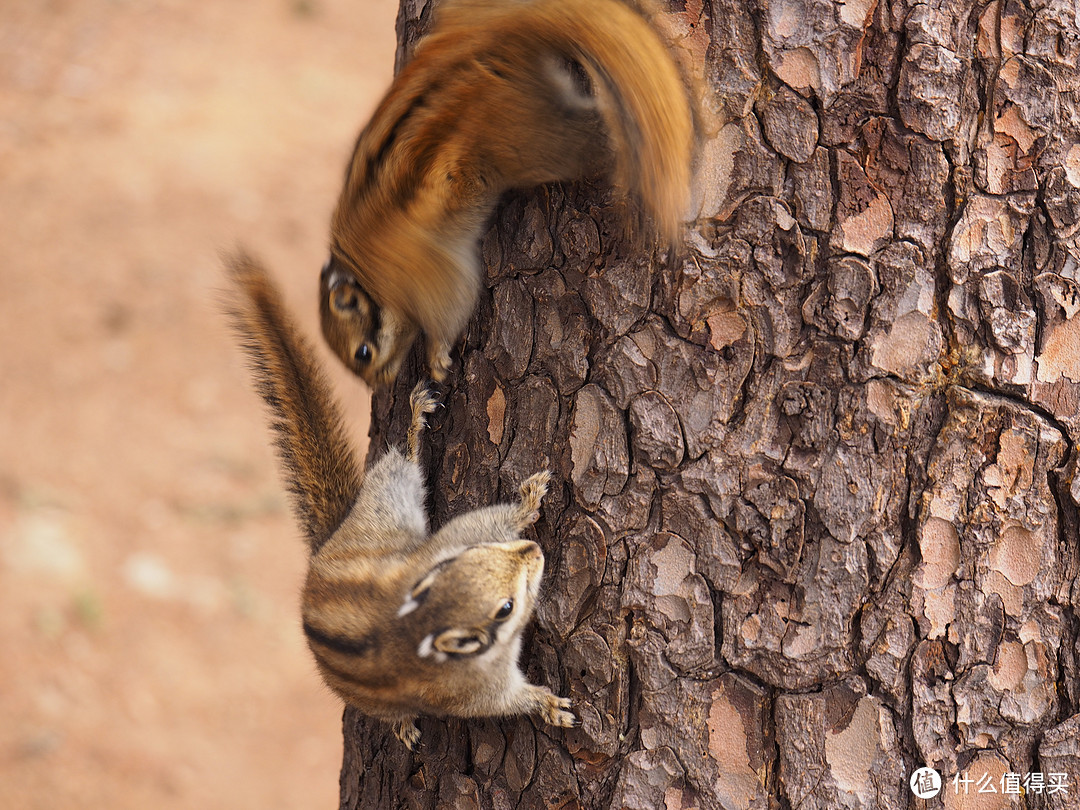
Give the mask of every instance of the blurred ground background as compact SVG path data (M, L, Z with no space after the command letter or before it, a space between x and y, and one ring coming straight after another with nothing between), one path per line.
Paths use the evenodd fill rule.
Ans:
M336 806L341 706L322 688L302 640L297 607L306 558L283 496L261 409L218 309L221 251L242 243L267 260L310 335L315 336L315 293L329 216L352 141L391 76L395 3L389 0L7 0L0 10L0 808L315 808ZM335 379L359 437L366 433L367 391L334 367Z

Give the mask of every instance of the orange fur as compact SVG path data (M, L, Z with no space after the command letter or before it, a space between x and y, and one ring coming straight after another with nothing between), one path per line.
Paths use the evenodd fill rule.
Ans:
M418 714L464 717L535 714L553 725L568 726L576 722L568 700L526 680L518 664L522 632L533 613L544 568L541 546L520 536L536 519L551 476L546 471L534 474L521 485L517 501L478 508L456 516L434 533L429 530L419 452L425 417L437 403L421 383L410 396L412 418L406 441L407 456L392 447L362 475L314 354L298 332L263 266L242 254L228 260L233 290L228 309L260 392L267 404L296 516L309 541L311 556L302 598L303 629L323 679L342 699L369 715L391 723L399 738L412 748L420 735L413 721Z
M616 187L635 193L665 238L676 240L688 201L694 124L685 85L657 33L639 12L619 0L454 0L441 7L433 32L420 45L413 61L400 73L357 142L331 226L331 257L322 277L321 304L323 334L337 355L355 372L374 385L390 383L419 331L426 333L428 363L435 379L442 379L450 366L449 353L473 312L482 279L477 243L499 198L509 189L577 179L596 169L609 168Z

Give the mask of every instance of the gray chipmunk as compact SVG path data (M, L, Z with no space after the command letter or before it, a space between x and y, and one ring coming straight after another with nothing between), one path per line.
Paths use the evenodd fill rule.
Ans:
M450 353L475 308L483 278L478 243L501 196L511 189L579 179L598 171L608 171L616 188L631 191L651 216L660 234L675 244L688 204L695 127L687 87L661 38L644 16L647 0L447 0L437 8L434 28L396 79L357 140L331 224L329 256L320 277L321 328L330 347L346 366L373 386L390 384L419 333L425 333L427 363L434 380L442 382L451 366Z
M350 705L389 724L411 750L420 736L414 721L419 714L464 717L536 714L550 724L566 727L577 724L568 700L527 681L518 665L522 631L534 611L545 558L539 545L519 534L537 520L550 475L545 471L530 476L520 487L520 502L479 508L453 518L434 534L429 532L418 451L426 416L437 404L421 382L412 392L406 456L392 446L364 475L358 466L327 382L309 345L299 334L264 267L245 254L227 259L233 289L228 312L251 366L258 390L269 408L278 451L298 519L310 547L310 564L302 596L303 629L325 683Z

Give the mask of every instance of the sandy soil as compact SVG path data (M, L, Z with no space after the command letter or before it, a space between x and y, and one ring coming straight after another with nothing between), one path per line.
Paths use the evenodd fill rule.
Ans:
M221 278L219 252L242 243L269 261L310 334L315 334L315 284L324 256L328 218L353 138L391 76L395 2L385 0L42 0L3 4L0 20L0 601L0 808L312 808L336 806L341 706L321 686L302 641L297 606L305 552L287 511L261 410L217 308ZM360 437L366 432L367 391L340 371L335 378Z

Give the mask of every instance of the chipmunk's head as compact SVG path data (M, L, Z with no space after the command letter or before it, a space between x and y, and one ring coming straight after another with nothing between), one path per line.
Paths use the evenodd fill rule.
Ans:
M406 595L398 611L398 617L407 624L415 623L426 631L419 642L415 653L421 658L436 663L452 661L485 661L491 658L503 659L508 651L516 662L517 641L534 608L544 567L544 556L538 544L524 540L470 546L454 556L439 562L417 581Z
M416 330L383 308L365 291L356 278L338 258L331 256L324 265L320 277L320 315L322 332L329 346L348 368L373 387L387 385L395 378L407 351L416 336Z

